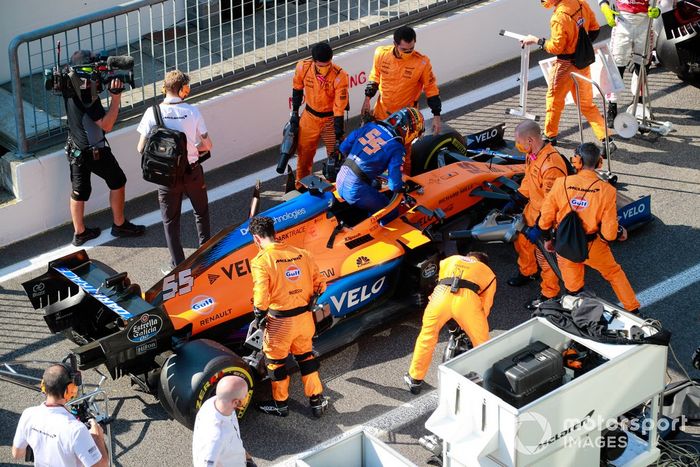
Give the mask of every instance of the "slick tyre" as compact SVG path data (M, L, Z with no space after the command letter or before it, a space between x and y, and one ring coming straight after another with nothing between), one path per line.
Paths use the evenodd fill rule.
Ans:
M438 159L437 155L440 150L444 148L463 156L468 156L464 137L455 130L445 125L441 134L437 135L427 135L415 141L411 148L411 175L415 176L434 169L438 167Z
M247 382L249 390L247 399L242 407L238 411L239 419L244 414L253 392L254 384L251 370L243 359L222 345L207 339L199 339L186 343L181 347L165 361L161 370L158 388L159 399L164 408L175 420L189 428L193 428L197 412L203 403L209 398L214 395L217 382L225 376L232 375L239 376Z

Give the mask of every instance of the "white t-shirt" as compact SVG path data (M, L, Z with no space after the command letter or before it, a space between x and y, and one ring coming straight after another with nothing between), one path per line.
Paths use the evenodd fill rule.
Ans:
M224 416L215 407L215 396L204 402L197 415L194 428L192 447L194 467L245 467L246 463L245 451L241 439L237 417L235 412L230 416Z
M189 163L195 163L199 157L199 153L195 144L201 140L201 135L207 134L207 129L203 117L199 111L195 106L185 103L180 98L172 98L166 97L160 105L161 115L164 123L167 128L184 132L187 138L188 158ZM143 136L147 136L149 132L156 124L153 108L149 107L144 114L136 130Z
M102 456L92 437L84 424L78 420L64 406L50 407L43 404L23 410L13 441L14 448L23 449L29 445L34 450L35 466L92 466L101 460Z

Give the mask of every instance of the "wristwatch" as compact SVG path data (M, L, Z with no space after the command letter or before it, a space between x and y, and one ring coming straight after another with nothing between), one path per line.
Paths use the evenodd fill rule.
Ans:
M539 49L544 50L544 47L546 40L545 38L541 38L537 41L537 45L541 48Z

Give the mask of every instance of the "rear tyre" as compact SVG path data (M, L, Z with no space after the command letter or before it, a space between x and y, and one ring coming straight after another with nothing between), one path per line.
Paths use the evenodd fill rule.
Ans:
M214 395L217 382L225 376L234 375L241 377L248 383L249 395L242 408L238 409L238 417L242 417L252 397L254 382L250 368L242 358L219 343L206 339L199 339L186 343L181 347L165 361L161 370L158 388L159 399L164 408L174 419L191 429L193 428L197 412L205 401Z
M441 134L437 135L427 135L415 141L411 148L411 176L415 176L434 169L438 167L437 155L441 148L445 148L463 155L467 156L465 138L455 130L445 125Z

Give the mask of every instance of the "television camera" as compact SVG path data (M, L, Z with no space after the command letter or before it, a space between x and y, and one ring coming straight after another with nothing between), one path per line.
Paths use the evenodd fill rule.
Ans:
M135 60L130 56L108 56L103 52L99 54L91 54L87 63L73 65L69 64L60 65L60 57L61 49L60 42L57 42L57 49L56 64L53 68L44 70L45 84L45 89L63 97L81 96L83 91L92 92L96 95L106 89L115 94L122 93L124 87L110 89L111 82L116 79L135 88L133 69Z

